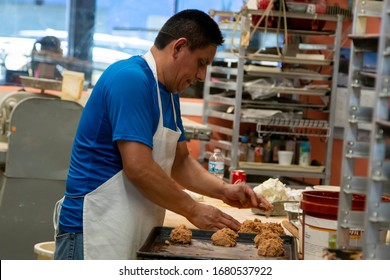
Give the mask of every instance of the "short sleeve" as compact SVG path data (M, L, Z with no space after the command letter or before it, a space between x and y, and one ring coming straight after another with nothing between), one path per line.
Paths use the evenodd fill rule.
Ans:
M121 140L141 142L153 148L153 135L158 122L158 111L156 115L156 109L153 100L153 95L156 90L154 82L150 83L149 79L143 71L131 67L125 68L118 72L113 80L108 92L107 101L107 106L109 121L111 125L113 141Z

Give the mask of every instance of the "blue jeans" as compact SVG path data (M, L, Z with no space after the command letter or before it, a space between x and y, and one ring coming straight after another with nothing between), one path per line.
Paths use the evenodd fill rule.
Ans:
M84 260L83 247L83 233L68 233L60 231L58 235L56 236L54 258L56 260Z

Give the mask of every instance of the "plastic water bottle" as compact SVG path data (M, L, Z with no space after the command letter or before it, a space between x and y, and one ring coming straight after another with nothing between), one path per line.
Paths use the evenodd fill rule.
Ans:
M216 148L215 150L214 148L214 153L210 156L208 164L208 171L216 176L221 179L223 179L224 175L224 158L222 154L220 149Z
M255 147L254 156L254 162L263 162L263 157L264 151L263 140L262 138L258 138L257 141L257 146Z
M249 151L248 138L247 136L243 136L241 139L241 142L239 144L239 161L248 161L248 155Z
M301 141L300 145L299 156L299 165L304 166L309 166L310 164L310 142L308 141Z

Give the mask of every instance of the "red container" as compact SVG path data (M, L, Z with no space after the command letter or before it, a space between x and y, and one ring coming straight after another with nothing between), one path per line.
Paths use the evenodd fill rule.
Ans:
M289 12L304 12L310 14L326 14L326 0L286 0L286 7ZM325 21L321 20L312 19L305 19L289 18L287 24L290 29L312 30L317 31L322 30L325 25Z
M302 256L304 260L314 260L323 258L323 248L327 248L336 238L337 234L337 223L339 192L325 191L303 191L300 206L303 211L302 228L301 238L302 242ZM362 195L353 195L352 202L352 209L355 211L363 211L365 206L365 197ZM357 237L352 240L349 245L356 247L360 246L363 234L363 230L350 230L350 238L354 233Z
M232 171L232 184L242 183L246 183L246 175L245 171L241 170L236 170Z
M339 192L325 191L303 191L300 207L303 211L302 228L301 241L302 239L302 253L303 259L323 259L323 251L322 249L327 247L337 238L337 222L339 199ZM364 230L356 228L358 229L350 229L349 234L349 247L361 247L363 238ZM352 211L365 211L365 195L357 194L352 194ZM388 196L382 196L382 201L387 202L390 200ZM384 234L381 238L385 238Z
M262 22L259 23L259 26L262 27L266 26L269 27L276 27L278 18L271 15L267 16L269 17L263 17ZM273 3L270 4L271 1L269 0L257 0L257 6L259 10L263 10L267 9L268 5L271 5L271 9L274 9L274 7ZM261 17L260 15L253 15L252 18L252 25L255 26L256 26ZM265 23L266 18L267 18L267 22L265 25Z
M304 211L316 217L328 219L335 220L337 219L339 198L339 192L325 191L306 191L302 193L301 208ZM365 203L365 195L354 194L352 200L352 210L357 211L364 211Z

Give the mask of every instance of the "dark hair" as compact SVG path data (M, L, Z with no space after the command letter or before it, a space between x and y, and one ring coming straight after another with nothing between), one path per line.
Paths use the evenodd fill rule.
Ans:
M61 42L57 37L53 36L46 36L34 42L33 48L31 54L31 68L33 76L35 76L39 64L46 64L57 65L56 63L46 62L43 63L37 59L37 57L42 51L44 52L48 52L62 56L63 52L62 54ZM55 68L55 79L62 79L62 75L61 74L58 70L59 69Z
M40 45L40 51L51 51L55 53L62 53L61 44L60 40L57 37L53 36L46 36L38 40L34 45L34 51L37 51L37 49L36 45Z
M192 51L206 47L212 44L219 46L224 42L224 40L218 25L209 15L202 11L193 9L184 10L172 16L162 27L155 40L154 44L159 50L164 48L172 41L184 37L189 41L189 49Z

